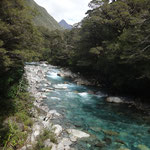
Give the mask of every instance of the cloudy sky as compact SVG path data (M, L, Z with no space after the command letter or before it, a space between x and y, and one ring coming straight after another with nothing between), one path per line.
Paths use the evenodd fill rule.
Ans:
M73 24L81 21L85 15L85 12L89 9L88 4L91 0L35 0L36 2L47 10L51 16L53 16L58 22L63 19L67 21L69 24Z

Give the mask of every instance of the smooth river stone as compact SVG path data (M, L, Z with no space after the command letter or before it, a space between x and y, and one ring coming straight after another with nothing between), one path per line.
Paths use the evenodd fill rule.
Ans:
M74 129L67 129L67 132L73 136L79 138L86 138L90 137L90 135L82 131L81 131Z
M107 102L114 103L123 103L124 102L121 98L117 97L107 97L106 100Z

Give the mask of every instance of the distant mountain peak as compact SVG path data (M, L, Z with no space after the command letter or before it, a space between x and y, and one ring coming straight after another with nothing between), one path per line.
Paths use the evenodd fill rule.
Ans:
M66 22L63 18L60 22Z
M63 18L59 23L60 26L65 29L72 29L73 27L73 26L69 24L68 24Z

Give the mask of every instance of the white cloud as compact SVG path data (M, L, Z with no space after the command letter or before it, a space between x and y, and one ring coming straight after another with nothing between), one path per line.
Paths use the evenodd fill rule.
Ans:
M89 9L88 4L91 0L35 0L35 2L36 2L47 10L51 16L53 16L58 22L63 19L67 21L68 23L73 24L81 21L85 16L86 11Z

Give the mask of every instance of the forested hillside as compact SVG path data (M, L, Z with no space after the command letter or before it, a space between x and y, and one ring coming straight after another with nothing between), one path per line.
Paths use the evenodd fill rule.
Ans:
M9 90L9 88L14 79L8 77L11 75L19 79L20 69L25 61L31 61L36 60L43 59L42 57L45 47L44 43L45 37L44 39L39 29L40 28L47 30L61 29L61 28L57 22L47 13L45 9L37 5L34 1L30 0L25 1L21 0L21 1L17 0L13 1L7 0L2 0L0 4L0 48L0 56L1 54L0 63L0 78L6 78L0 81L0 82L2 86L0 86L0 90L1 94L0 95L7 94L6 90ZM18 75L16 75L18 68L19 70ZM27 6L26 4L28 4L28 8Z
M59 37L55 32L55 38L52 39L58 42L57 47L58 48L51 46L51 53L49 53L50 58L54 58L52 62L58 64L69 66L78 71L82 72L88 76L95 78L102 85L106 87L115 94L119 93L126 94L145 96L145 97L149 96L150 82L150 15L150 0L115 0L111 2L108 0L92 0L89 5L91 9L87 13L87 17L83 19L81 28L75 28L71 31L63 34L59 34ZM59 38L64 39L66 40L59 40ZM53 50L55 53L51 54Z
M8 0L2 0L0 4L0 56L1 54L0 61L0 78L1 76L0 85L1 83L0 90L1 94L0 95L7 95L7 92L15 80L19 79L21 74L24 61L35 60L39 57L42 49L42 41L43 41L42 37L38 31L36 27L35 28L31 21L31 16L28 16L28 10L25 6L23 0L18 0L14 1Z
M40 6L36 3L35 4L34 0L26 0L27 4L31 9L32 7L32 13L31 13L33 17L33 21L36 26L41 26L47 28L49 30L54 30L59 29L57 30L62 30L62 29L56 20L49 14L48 13L45 9L46 8L44 8Z

